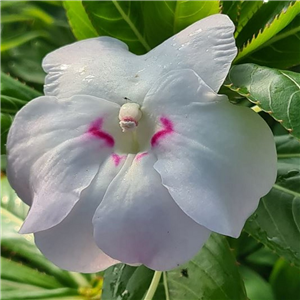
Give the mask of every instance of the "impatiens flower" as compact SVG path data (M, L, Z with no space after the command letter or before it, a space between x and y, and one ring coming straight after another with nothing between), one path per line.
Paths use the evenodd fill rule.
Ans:
M200 249L212 231L238 238L246 220L257 207L259 199L270 190L276 175L276 155L272 133L262 118L249 109L230 104L226 96L216 94L225 78L236 52L233 34L234 26L226 15L214 15L198 22L179 33L145 55L137 56L129 52L125 44L113 38L103 37L81 41L54 51L44 59L43 66L47 73L44 96L33 100L18 113L10 130L7 144L8 154L8 176L11 184L22 200L31 206L30 210L21 230L22 234L34 232L36 245L54 263L64 269L83 272L93 272L102 270L120 261L129 264L143 264L155 270L171 269L193 257Z

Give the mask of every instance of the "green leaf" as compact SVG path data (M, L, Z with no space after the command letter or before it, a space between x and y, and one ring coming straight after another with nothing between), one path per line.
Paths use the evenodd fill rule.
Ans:
M26 299L31 300L36 299L36 300L53 298L58 299L60 299L57 297L73 296L74 294L74 296L78 295L78 293L76 289L66 288L59 288L55 289L51 289L49 290L45 289L41 290L25 291L21 289L9 291L2 291L1 295L1 299L4 300L21 300ZM82 297L78 299L87 299Z
M258 208L254 214L247 222L244 229L255 238L275 252L279 255L284 257L292 263L300 267L300 176L300 142L290 136L281 136L275 138L277 147L278 157L278 174L276 182L271 191L264 197L261 200Z
M150 284L154 273L153 271L143 266L137 267L137 268L122 264L119 264L112 267L105 271L104 275L103 290L101 300L123 299L130 300L142 299Z
M34 291L42 290L42 288L40 287L28 284L21 283L9 280L3 279L1 279L1 292L6 291L18 290L27 291L31 291L36 290ZM3 293L1 296L3 297Z
M2 110L1 117L1 153L4 154L6 153L6 148L5 146L8 132L13 120L13 115L17 113L20 109L23 106L29 101L41 95L40 93L17 80L12 78L8 75L1 72L1 106Z
M237 25L241 14L241 12L243 1L222 1L222 9L221 7L222 14L224 14L228 15L235 25ZM257 2L256 0L255 2Z
M177 33L195 22L201 19L213 14L219 13L220 10L219 5L219 1L175 1L175 5L173 25L173 34Z
M287 9L291 2L292 1L270 1L266 3L262 1L244 1L242 5L241 15L240 19L243 24L242 29L239 25L236 34L236 42L239 49L243 44L244 44L255 36L265 27L269 24L272 23L276 16L282 12Z
M273 69L252 64L242 64L244 65L233 66L230 71L225 84L232 90L243 96L247 97L248 100L258 105L263 110L271 114L274 119L278 121L293 135L300 138L300 116L299 112L300 98L300 74L295 72Z
M42 94L35 90L29 87L17 80L1 72L1 97L4 96L12 98L10 99L15 99L22 100L23 105L24 104L34 98L41 96ZM2 98L1 99L3 102ZM17 112L16 110L15 113Z
M2 174L1 179L1 208L4 208L18 218L20 221L17 225L21 225L20 224L21 220L24 220L27 214L28 210L28 206L24 204L11 187L6 176ZM5 223L2 227L6 227ZM4 237L5 235L7 233L4 233ZM9 223L7 219L8 225ZM5 216L4 219L6 219Z
M240 266L240 269L241 275L244 281L247 294L248 298L252 300L275 300L271 285L257 273L249 268L244 266Z
M145 38L144 31L143 17L141 11L141 5L140 1L84 1L83 5L94 27L99 35L104 35L116 38L124 42L128 45L131 52L138 54L143 54L151 49Z
M292 266L282 259L279 259L275 265L271 274L270 278L270 282L272 286L277 300L283 300L281 299L290 300L295 300L299 298L300 292L300 270L297 268Z
M3 52L22 45L30 41L39 37L48 37L47 33L43 31L30 31L32 32L25 33L17 37L15 37L9 40L6 40L2 41L1 46L1 52Z
M272 267L278 259L278 255L277 255L270 250L270 249L266 247L262 247L262 248L246 257L246 259L245 259L248 265L252 265Z
M243 1L241 5L240 15L238 21L238 25L237 23L236 28L235 37L237 38L243 29L251 19L256 12L257 12L264 3L263 1ZM252 33L253 35L253 30Z
M282 10L280 14L276 16L272 22L267 24L257 35L253 37L251 41L248 41L246 45L240 50L234 62L236 63L251 53L259 49L263 44L269 40L288 25L300 12L300 2L291 2L287 9Z
M1 95L1 110L3 113L7 113L13 115L21 109L27 102L27 101L22 100L12 97L5 95Z
M197 21L203 18L213 14L219 13L219 1L146 1L142 2L145 24L145 30L146 38L150 46L154 47L183 29Z
M18 231L28 210L28 206L23 203L17 196L8 183L6 176L2 175L1 178L1 214L2 226L1 230L2 232L1 237L2 251L2 255L9 257L13 254L18 257L19 260L26 261L28 266L35 268L42 272L53 276L62 283L69 287L77 287L77 283L70 274L70 273L60 269L47 260L36 247L33 241L33 235L22 235L18 233Z
M287 69L300 64L300 42L299 44L300 36L300 15L298 15L287 27L267 42L262 45L259 50L253 53L247 57L247 61L259 64L270 67L276 68Z
M7 114L5 114L1 113L1 154L5 154L6 152L6 143L8 132L13 120L13 118L11 115Z
M28 16L23 16L15 14L10 14L12 15L5 15L1 16L1 24L10 23L18 22L22 22L27 21L25 22L31 21L34 19Z
M82 3L82 1L63 1L63 3L69 23L75 37L79 40L90 38L97 37L98 35L87 15Z
M46 24L46 25L50 25L54 23L55 22L55 18L54 18L44 10L34 5L28 5L28 4L21 10L22 15L32 17L37 21L37 20L42 22Z
M1 256L1 278L12 280L18 282L30 284L38 286L45 288L57 288L63 286L55 278L44 273L41 273L31 268Z
M225 237L213 233L200 252L189 262L175 269L165 273L165 283L167 286L168 295L167 299L173 300L192 299L197 299L214 300L219 299L226 300L247 299L241 277L239 273L237 264Z

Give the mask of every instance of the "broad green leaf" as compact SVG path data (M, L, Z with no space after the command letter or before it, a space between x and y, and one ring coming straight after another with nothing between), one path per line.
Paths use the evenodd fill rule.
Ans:
M239 52L234 62L236 63L251 53L259 49L263 44L269 40L288 25L300 12L300 2L291 2L288 8L282 10L280 14L276 16L272 22L267 24L262 30L249 41L247 43Z
M173 270L169 271L164 274L168 293L167 300L197 299L214 300L218 299L226 300L247 299L245 292L243 283L239 272L237 263L229 247L229 245L225 237L213 233L200 252L189 262Z
M261 48L246 58L247 62L251 62L270 67L285 69L290 68L297 65L300 65L300 15L298 15L287 27L267 42L263 44Z
M6 144L7 136L8 132L13 120L13 116L9 115L10 114L5 114L1 113L1 154L5 154L6 152Z
M219 5L219 1L146 1L142 2L145 24L145 30L146 38L150 46L154 47L161 43L168 38L197 21L203 18L213 14L219 13L220 10Z
M201 19L213 14L219 13L220 10L219 5L219 1L175 1L174 20L173 26L174 30L173 32L174 34L182 30L188 26Z
M297 267L292 266L283 259L279 259L275 265L271 274L270 278L270 282L273 288L275 295L276 300L283 300L281 299L290 300L294 300L299 299L300 291L300 271Z
M144 31L143 17L141 11L141 5L140 1L83 1L83 5L95 29L100 36L103 35L114 37L124 42L128 45L131 52L138 54L143 54L151 49L145 38Z
M147 41L152 48L160 44L164 41L170 37L174 35L175 31L174 24L174 12L176 5L176 1L143 1L142 4L145 26L145 34Z
M103 290L101 299L104 300L122 299L131 300L142 299L150 284L154 273L153 271L143 266L137 267L132 267L127 265L119 264L112 267L105 271L104 275Z
M1 52L3 52L22 45L26 43L31 40L35 39L39 37L48 37L47 33L43 31L30 31L32 32L25 33L17 37L7 40L2 41L1 46Z
M222 1L222 5L221 10L222 14L224 14L228 15L235 25L237 25L240 17L241 16L241 12L243 1ZM257 2L256 0L255 2Z
M87 15L82 3L82 1L63 1L63 3L69 23L75 37L79 40L95 37L99 36L98 35Z
M264 197L261 200L258 208L254 214L247 222L244 229L256 239L274 251L279 255L284 257L289 261L299 267L300 267L300 176L300 142L290 136L281 136L275 138L277 147L278 159L278 173L276 182L271 191Z
M271 285L257 273L249 268L245 266L240 266L240 269L241 275L244 281L247 294L248 298L252 300L275 300Z
M250 101L258 105L263 110L271 114L274 119L278 121L293 135L300 138L300 116L299 112L300 98L300 74L295 72L273 69L252 64L242 64L244 65L233 66L230 71L225 84L232 90L245 97Z
M20 263L18 263L7 258L1 257L1 278L2 278L18 282L30 284L38 286L45 288L57 288L62 287L61 283L55 279L55 277L37 271Z

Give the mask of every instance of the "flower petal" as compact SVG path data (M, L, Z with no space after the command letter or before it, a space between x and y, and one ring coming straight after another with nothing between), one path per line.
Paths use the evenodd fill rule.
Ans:
M147 54L149 61L150 69L153 70L153 78L157 78L158 75L162 75L172 70L179 69L193 69L213 91L217 92L227 76L230 66L237 53L237 49L235 45L235 40L233 34L235 27L228 16L221 14L216 14L205 18L191 25L163 43ZM160 74L154 69L158 66L161 70Z
M146 155L129 155L123 167L109 187L94 216L93 223L95 228L94 234L97 245L107 254L125 263L141 263L155 270L165 270L173 268L189 259L196 254L209 236L210 231L199 225L182 212L169 194L166 188L162 186L159 174L152 168L156 160L150 153Z
M71 271L94 273L105 269L118 262L105 254L99 249L94 241L92 219L96 209L100 203L107 188L110 183L119 171L123 164L122 161L117 168L114 164L112 160L108 160L101 168L89 187L83 191L80 199L66 218L59 224L47 230L35 233L35 243L44 255L55 264L61 268Z
M129 52L127 45L113 38L107 37L100 37L81 41L63 47L47 55L43 61L43 68L48 74L46 77L44 91L46 95L52 95L62 97L68 97L78 94L90 95L103 98L120 104L124 102L124 97L135 99L139 86L135 86L139 81L137 74L141 65L137 56Z
M32 205L27 218L21 230L23 233L34 232L44 230L56 225L66 216L78 200L82 191L89 186L99 169L101 164L112 154L114 138L105 132L107 127L119 127L117 120L111 126L111 120L117 119L119 108L117 104L89 96L75 96L69 99L58 100L54 97L41 97L34 100L24 107L16 116L9 133L7 145L8 153L8 177L11 184L21 199ZM95 123L102 121L102 129L97 130L100 125Z
M154 167L162 177L163 183L171 195L184 212L200 224L213 231L236 237L239 235L246 220L257 207L260 197L264 196L271 188L276 179L276 151L272 132L261 117L248 108L236 106L229 103L227 97L217 95L191 70L172 72L160 80L156 87L152 89L146 97L142 109L145 114L150 113L157 118L157 129L151 140L153 150L159 159Z
M233 35L234 26L230 19L224 15L219 14L210 16L195 23L146 54L139 56L130 53L127 46L122 42L110 37L102 37L84 40L63 47L47 55L43 62L43 68L47 73L44 90L46 95L68 97L78 94L90 95L103 98L120 104L124 103L124 97L128 98L137 103L141 103L144 97L157 78L174 69L190 68L200 75L207 84L215 91L219 89L227 74L232 61L237 52Z

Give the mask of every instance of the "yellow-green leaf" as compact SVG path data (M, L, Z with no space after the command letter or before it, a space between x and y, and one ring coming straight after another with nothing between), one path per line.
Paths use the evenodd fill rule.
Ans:
M87 15L85 10L82 4L82 1L64 1L63 3L70 26L75 37L79 40L95 37L99 36L98 35Z
M269 40L290 23L300 12L300 2L292 2L286 10L283 10L280 14L276 16L272 23L268 24L265 28L261 29L257 35L258 36L253 36L252 40L247 42L247 43L240 51L234 62L236 63L251 53L259 49L263 44Z

